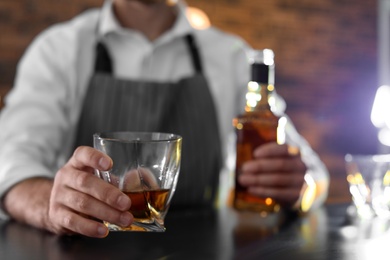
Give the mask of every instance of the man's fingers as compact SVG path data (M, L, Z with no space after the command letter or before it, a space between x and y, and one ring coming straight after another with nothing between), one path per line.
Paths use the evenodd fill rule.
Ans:
M65 206L73 211L84 215L91 216L95 218L107 221L111 223L114 223L120 226L126 227L130 225L133 220L133 216L127 211L121 211L114 208L110 206L111 204L104 203L84 193L79 192L75 190L69 190L66 196L60 197L57 201L61 206Z
M131 205L131 200L122 192L118 189L112 185L89 173L66 167L61 169L57 174L57 181L62 183L66 183L66 187L70 189L79 191L105 203L118 210L124 211L129 209Z
M112 161L110 157L103 153L91 147L83 146L79 146L75 151L68 163L73 167L79 169L85 169L85 167L88 167L104 171L109 170L112 166Z
M298 147L292 146L286 144L280 145L276 143L272 142L270 143L266 143L256 148L254 152L254 158L277 157L298 156L300 156L300 151Z
M73 215L90 216L94 218L103 220L125 227L129 226L133 222L133 217L128 211L131 205L131 201L126 195L116 188L91 174L73 169L67 171L63 170L59 171L56 180L67 185L57 185L52 191L50 212L51 218L54 222L67 229L77 232L71 227L74 223L73 220L79 218ZM56 213L62 209L63 215ZM53 214L59 217L53 218ZM92 232L87 230L86 232Z
M272 173L264 174L243 174L239 176L239 180L241 185L246 186L270 187L280 188L285 187L294 187L301 188L304 181L304 176L300 174Z
M56 219L56 225L53 230L55 233L62 234L76 233L91 237L102 238L108 235L108 228L104 224L84 217L64 207L60 207L55 210L50 212L50 216L52 219Z
M104 181L93 174L93 169L107 170L111 168L112 162L108 156L90 147L79 147L67 164L58 171L56 175L51 195L49 214L57 233L64 233L73 232L93 237L103 237L107 235L108 230L103 224L93 219L99 219L125 227L129 226L133 220L132 214L128 211L131 205L131 199L113 185Z
M243 173L248 172L272 172L276 171L283 172L289 172L294 171L305 172L306 168L305 164L301 160L301 159L296 157L290 158L284 158L283 157L279 158L260 159L249 161L243 164L242 169Z
M71 189L76 190L89 195L121 211L127 210L131 207L131 202L129 198L117 188L99 178L84 169L89 167L94 168L98 168L101 170L108 170L112 165L111 158L93 148L84 146L85 147L78 147L66 166L62 168L57 172L56 181L64 184Z

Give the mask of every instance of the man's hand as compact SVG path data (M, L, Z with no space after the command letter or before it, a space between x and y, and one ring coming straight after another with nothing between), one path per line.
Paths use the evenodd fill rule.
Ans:
M239 181L241 185L248 187L248 191L253 194L260 197L271 197L283 205L292 207L300 197L300 193L304 183L304 176L307 169L301 158L298 150L287 145L279 145L276 143L267 143L255 149L254 154L254 160L244 163L239 176Z
M100 179L93 174L94 169L105 171L110 169L112 165L111 159L106 155L92 148L83 146L77 149L66 165L59 170L55 178L50 200L49 217L55 233L76 233L94 237L105 237L108 233L108 229L104 224L90 218L104 220L125 227L129 226L133 220L133 215L127 211L131 205L130 199L118 189L110 184Z
M100 220L104 220L122 226L129 226L133 220L133 215L127 211L131 205L130 199L117 188L94 175L94 169L98 169L103 171L111 168L112 162L108 156L90 147L79 147L70 159L57 173L54 180L55 181L43 178L35 178L26 180L14 186L6 195L4 199L4 204L5 208L11 216L19 221L24 222L33 226L46 229L57 234L80 234L92 237L105 237L108 233L107 227Z

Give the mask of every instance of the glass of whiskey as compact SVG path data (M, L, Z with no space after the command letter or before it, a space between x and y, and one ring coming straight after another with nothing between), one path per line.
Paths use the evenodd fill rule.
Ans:
M353 203L356 207L357 216L361 218L370 218L377 217L385 219L390 219L390 154L375 154L371 155L363 154L347 154L345 157L347 180L349 184L349 189L352 196Z
M130 212L134 217L134 221L130 227L121 227L108 222L104 222L110 231L133 231L156 232L165 232L164 220L176 188L180 170L182 137L178 135L169 133L147 132L106 132L94 134L94 148L110 156L113 161L113 167L108 171L101 171L95 170L95 173L98 177L115 186L128 196L131 200L131 205Z

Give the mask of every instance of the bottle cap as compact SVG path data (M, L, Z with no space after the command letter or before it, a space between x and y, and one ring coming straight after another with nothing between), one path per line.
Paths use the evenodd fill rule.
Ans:
M249 60L250 64L258 63L263 64L270 66L274 65L274 54L273 50L269 49L265 49L261 50L251 50L249 53Z
M252 69L251 81L255 81L260 83L269 84L274 84L274 52L270 49L265 49L261 50L252 50L249 54L249 61L251 65Z

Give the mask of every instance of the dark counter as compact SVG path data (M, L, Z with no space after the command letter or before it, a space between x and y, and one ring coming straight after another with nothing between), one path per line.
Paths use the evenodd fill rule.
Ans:
M227 208L216 210L199 209L191 211L178 210L169 212L166 221L167 232L163 233L119 232L111 232L105 239L96 239L79 236L57 236L50 233L14 222L0 222L0 260L33 259L138 259L264 259L304 259L317 260L330 259L334 260L341 259L355 260L390 259L390 235L388 231L389 224L387 220L355 221L347 214L348 204L332 204L324 207L304 217L299 217L293 214L263 218L258 215L238 213L231 209Z

